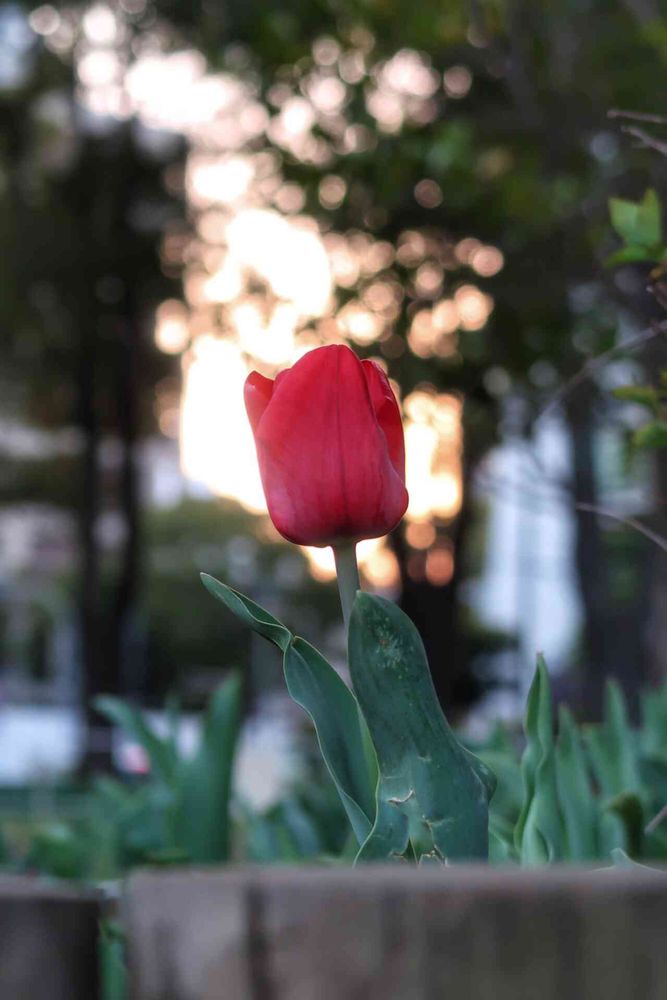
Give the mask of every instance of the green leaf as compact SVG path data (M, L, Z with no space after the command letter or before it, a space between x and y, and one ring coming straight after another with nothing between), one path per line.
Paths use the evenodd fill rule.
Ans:
M636 447L655 448L660 448L667 447L667 421L661 420L656 420L638 429L633 436L633 442Z
M632 857L638 857L642 854L645 820L641 799L636 793L623 792L604 805L605 811L617 816L622 823L625 836L625 848Z
M603 724L586 728L584 732L588 751L596 779L604 796L612 799L624 792L640 792L641 786L636 736L629 723L624 695L617 682L608 680L605 693L605 711Z
M314 724L321 752L341 798L351 824L360 843L364 840L368 833L375 813L375 789L377 782L377 769L369 768L365 746L364 730L366 725L354 696L336 672L318 651L303 639L295 637L284 653L284 674L290 696L309 714Z
M127 973L125 958L125 936L121 925L116 921L106 918L100 921L98 946L101 987L101 1000L125 1000L128 994Z
M290 631L271 614L249 598L239 593L208 574L202 572L200 576L204 585L210 593L224 604L234 614L254 631L268 639L284 652L287 648L292 637Z
M604 267L613 267L625 264L638 263L654 263L660 261L664 250L660 247L649 249L641 246L633 245L628 245L614 252L605 258L604 263Z
M616 388L612 391L612 395L618 400L636 403L646 407L654 411L659 403L659 398L657 390L653 387L649 386L643 386L629 385Z
M489 818L489 861L494 864L510 863L516 861L516 853L513 836L514 832L513 824L504 818L492 813Z
M667 757L667 687L664 686L657 690L644 690L641 694L641 745L642 753L648 757Z
M378 776L375 761L368 757L366 727L355 697L334 669L315 648L302 639L294 636L284 625L254 602L206 574L202 574L202 580L209 591L255 631L276 644L283 652L283 670L290 695L308 714L313 721L323 758L340 796L359 844L367 837L375 815L375 790Z
M234 758L239 736L241 719L241 679L235 674L225 681L212 696L203 724L199 747L193 758L182 763L178 779L179 791L176 824L178 841L193 862L225 861L229 856L230 818L229 809Z
M163 740L153 730L145 720L141 712L116 697L102 696L94 699L93 704L97 711L104 715L113 723L117 725L140 744L148 756L152 769L167 785L172 786L174 781L177 763L176 753L169 739Z
M626 244L650 248L657 248L662 243L661 210L660 202L654 189L648 189L641 202L633 202L628 200L616 198L610 199L609 205L612 225L616 231Z
M629 868L640 869L645 871L649 871L657 875L665 875L664 870L637 863L621 848L614 848L610 853L614 868Z
M554 748L552 700L548 672L542 655L537 658L537 668L528 696L525 723L526 747L522 758L521 767L524 785L523 807L515 831L515 843L521 862L527 865L539 864L561 859L563 831L561 818L558 807L558 796Z
M555 749L555 760L559 802L564 824L564 855L568 861L584 861L598 857L597 829L598 825L598 813L596 800L592 787L585 753L576 723L569 709L562 705L559 714L559 734Z
M380 769L375 826L358 854L358 861L377 861L403 857L410 848L418 861L424 858L441 860L488 857L488 803L496 783L489 769L460 745L452 732L438 703L421 639L413 623L394 603L359 591L352 610L349 631L349 665L354 687L370 730Z

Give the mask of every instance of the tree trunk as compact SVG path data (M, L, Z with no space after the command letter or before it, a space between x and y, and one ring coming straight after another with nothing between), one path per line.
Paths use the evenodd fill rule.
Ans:
M578 508L576 514L575 566L579 590L584 612L583 642L584 658L582 670L581 698L586 720L594 720L600 718L604 682L608 672L610 609L609 574L607 559L598 515ZM592 407L595 390L589 383L585 383L572 392L565 407L572 451L572 491L574 503L598 506L598 499Z
M479 693L466 658L465 638L461 623L459 593L464 571L464 556L471 516L469 487L472 471L470 463L464 461L461 510L448 533L452 546L453 572L451 579L445 585L435 585L424 579L412 579L408 571L408 547L400 528L392 533L391 542L401 571L401 591L400 606L415 624L423 640L436 692L443 708L451 717L474 702Z
M100 432L96 403L96 360L95 341L85 317L81 321L80 340L78 425L83 435L80 502L78 512L78 528L80 559L79 613L83 703L86 722L86 737L81 768L84 772L95 769L98 762L108 760L110 755L110 737L105 726L99 724L97 714L91 710L91 699L100 692L99 678L103 672L100 564L97 528L100 507L99 464L98 460Z
M140 522L139 470L137 465L138 409L137 371L139 362L139 334L132 311L131 296L126 321L120 325L118 339L118 359L117 390L119 403L118 426L123 451L119 477L119 506L123 519L125 532L121 547L110 627L112 639L110 646L111 663L110 668L119 689L125 694L135 694L143 690L144 671L140 625L137 602L140 585L140 549L141 545Z

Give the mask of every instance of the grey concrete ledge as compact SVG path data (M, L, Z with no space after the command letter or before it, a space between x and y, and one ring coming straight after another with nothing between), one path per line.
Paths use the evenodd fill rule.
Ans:
M449 996L462 1000L661 1000L667 996L667 872L637 868L605 870L565 867L533 870L476 866L416 869L405 866L357 868L261 868L140 872L130 878L123 905L128 926L133 1000L395 1000L434 1000Z

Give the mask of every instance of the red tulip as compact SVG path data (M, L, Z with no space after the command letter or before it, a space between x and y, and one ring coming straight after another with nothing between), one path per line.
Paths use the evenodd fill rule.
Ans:
M361 361L347 346L331 345L312 350L273 381L253 371L245 382L245 403L255 440L263 486L271 519L280 534L298 544L324 546L382 536L395 527L406 509L404 437L398 405L384 372L373 361Z

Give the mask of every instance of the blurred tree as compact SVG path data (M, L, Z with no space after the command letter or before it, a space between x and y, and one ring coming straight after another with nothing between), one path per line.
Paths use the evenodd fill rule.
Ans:
M2 499L62 503L76 510L80 556L79 576L80 646L87 706L94 694L119 691L131 665L139 628L140 522L137 450L143 436L155 428L154 387L174 366L152 346L151 308L173 287L161 271L156 246L162 222L177 211L162 184L163 164L142 147L130 124L108 123L99 133L87 127L75 102L72 66L35 43L29 75L23 84L0 95L3 242L5 247L0 323L5 340L2 375L6 415L53 433L64 427L76 428L76 457L53 457L53 444L41 462L5 459L10 472ZM102 603L102 517L114 508L122 518L111 599ZM107 727L90 709L86 767L109 766L110 756ZM119 455L110 481L100 449L104 439L113 442ZM54 136L53 117L61 122Z
M444 357L413 349L409 332L418 308L431 303L414 286L421 258L393 272L407 292L393 330L409 342L403 351L393 337L378 346L405 393L425 382L464 395L466 485L494 439L509 397L524 401L521 433L530 447L537 419L555 392L593 357L646 325L652 314L639 274L611 275L600 267L608 247L607 200L610 193L636 191L647 171L646 162L607 120L610 108L647 106L659 80L667 81L664 53L667 21L657 5L601 0L556 4L519 0L503 8L494 3L410 4L397 0L381 4L268 4L256 9L229 5L218 18L195 7L188 26L215 66L225 67L235 44L248 45L247 71L270 103L275 86L295 95L308 95L317 60L313 39L333 40L339 68L350 54L360 56L359 73L341 70L347 90L344 118L366 137L360 147L330 140L326 172L342 180L347 195L334 208L321 202L322 166L307 164L278 138L267 139L281 159L283 175L303 186L307 209L336 232L360 228L395 246L407 229L453 246L472 236L502 248L505 269L484 283L496 305L485 326L461 334L455 351ZM597 516L583 507L598 506L606 474L599 466L599 428L617 419L595 377L565 393L561 409L571 441L572 481L545 485L568 492L577 515L575 562L584 613L583 698L588 715L599 713L602 677L615 673L632 694L643 677L667 672L664 646L649 629L650 602L639 598L630 609L615 599L614 575L620 571ZM467 667L461 636L459 585L465 572L469 493L466 489L460 516L449 526L457 558L451 583L433 587L425 579L412 580L407 569L409 546L399 543L405 605L421 624L441 698L448 703L460 696ZM444 74L444 86L411 108L408 100L374 106L371 94L398 51L418 59L402 81L408 98L419 95L424 73ZM649 370L665 357L665 342L646 342L633 356ZM645 572L661 575L649 547L640 545L635 555ZM459 288L477 273L469 260L446 280ZM665 455L655 455L659 483L664 481ZM660 163L649 167L657 182L664 172ZM526 500L531 503L531 482L525 483Z
M254 145L276 153L284 177L304 190L305 209L333 233L361 232L395 248L416 232L423 252L398 254L383 276L403 290L387 338L359 347L363 354L381 354L405 394L426 384L464 399L463 496L459 514L437 524L454 553L452 580L434 585L418 570L408 537L396 537L405 605L422 627L440 696L447 704L470 697L470 644L465 642L461 584L470 564L471 485L480 462L495 442L510 401L519 401L517 432L530 447L540 415L556 391L592 357L643 327L651 315L636 266L611 274L600 266L609 248L606 202L610 193L640 194L649 171L658 185L665 168L635 151L606 119L610 107L645 107L666 81L667 19L653 0L637 3L614 0L441 3L281 0L216 4L169 2L123 4L123 59L133 60L132 39L152 32L156 45L176 49L190 43L206 54L211 66L248 80L271 116L277 116L276 87L298 97L308 93L318 40L329 40L345 91L341 139L315 125L313 134L330 148L326 164L308 163L267 130ZM82 562L80 576L82 649L89 691L116 690L137 614L141 541L135 456L137 443L153 426L154 385L173 369L148 338L150 306L173 291L174 270L161 268L157 248L164 224L178 215L172 174L166 191L163 167L181 162L183 148L172 141L156 158L137 119L120 121L82 109L73 68L85 5L72 5L63 16L73 35L60 51L31 39L22 80L0 92L2 283L0 323L6 341L2 407L39 426L77 425L82 443L76 458L43 463L43 484L36 486L36 464L13 463L6 501L34 482L35 494L71 504L73 480L61 470L74 461ZM635 602L629 620L613 583L619 562L596 516L578 506L575 562L585 615L582 663L586 712L598 712L601 677L615 672L632 691L646 674L667 673L664 644L645 646L650 602ZM617 417L594 378L565 394L562 411L572 446L572 482L542 485L566 491L575 505L598 506L604 474L597 466L599 428ZM494 300L490 314L456 332L452 350L436 352L414 337L416 316L434 307L434 292L417 276L424 262L437 262L448 298L480 291ZM114 488L124 521L112 602L102 608L98 524L102 508L100 445L109 432L122 444ZM664 357L665 345L654 341L633 355L649 369ZM471 247L492 249L503 268L477 264ZM635 559L665 585L647 547L640 546ZM368 281L338 292L341 307L368 291ZM394 82L389 105L376 96L388 65ZM324 177L338 178L343 198L322 198ZM664 453L652 456L662 486L666 478ZM529 477L524 494L530 505L535 478ZM44 18L56 9L43 5L32 12Z

